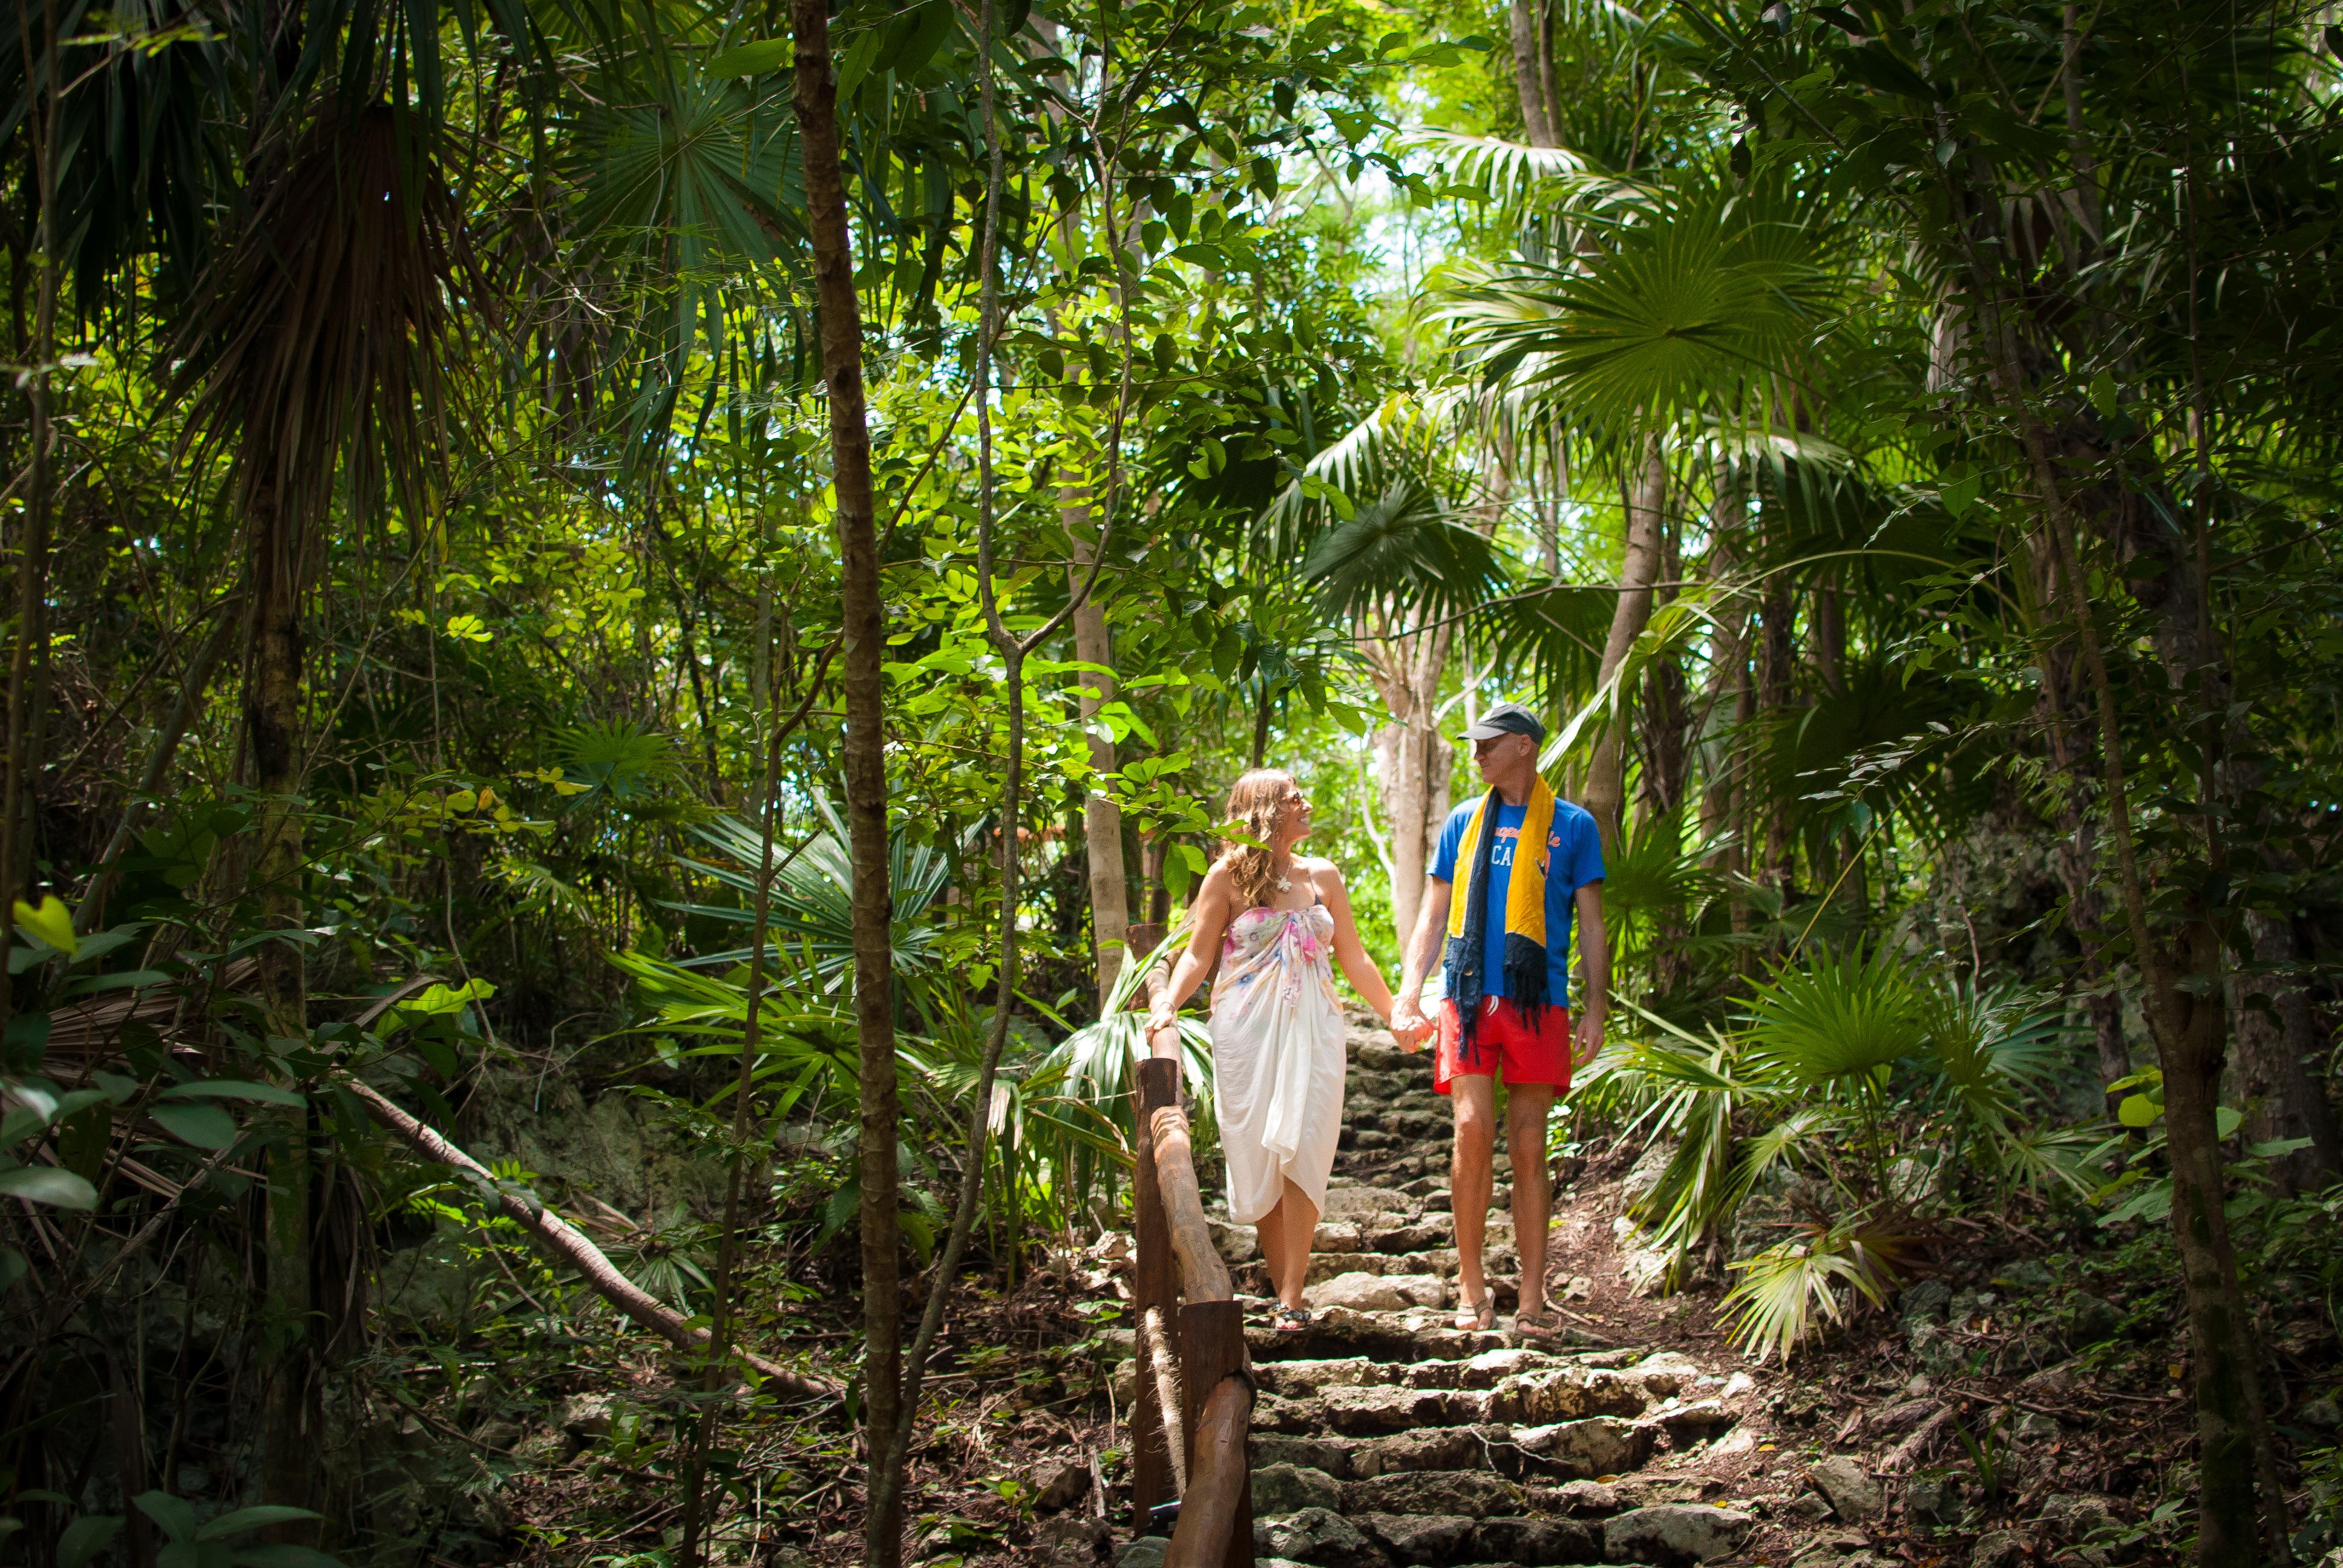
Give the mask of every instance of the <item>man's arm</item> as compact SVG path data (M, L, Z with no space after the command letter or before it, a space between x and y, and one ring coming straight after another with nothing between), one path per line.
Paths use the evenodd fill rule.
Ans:
M1420 1033L1429 1026L1421 1010L1420 993L1429 973L1449 919L1453 891L1452 882L1436 877L1427 878L1417 925L1404 950L1402 980L1395 1000L1392 1024L1395 1034L1404 1031ZM1413 1042L1402 1041L1413 1050Z
M1609 1004L1608 992L1611 961L1602 900L1603 882L1599 879L1579 886L1574 894L1584 1005L1574 1026L1573 1066L1582 1067L1594 1059L1603 1047Z

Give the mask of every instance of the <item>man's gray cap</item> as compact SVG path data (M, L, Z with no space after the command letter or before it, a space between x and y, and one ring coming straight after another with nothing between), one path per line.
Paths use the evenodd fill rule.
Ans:
M1524 706L1514 703L1503 703L1491 709L1463 732L1463 739L1475 741L1512 734L1523 735L1541 744L1545 737L1545 727L1536 715Z

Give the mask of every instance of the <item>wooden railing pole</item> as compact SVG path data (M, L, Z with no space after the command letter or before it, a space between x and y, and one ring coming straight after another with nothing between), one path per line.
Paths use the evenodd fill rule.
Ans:
M1176 1060L1151 1057L1137 1063L1133 1090L1135 1162L1133 1196L1135 1257L1133 1286L1133 1322L1137 1331L1138 1396L1131 1424L1132 1442L1132 1525L1144 1532L1152 1507L1174 1497L1172 1467L1153 1370L1155 1358L1148 1339L1149 1309L1154 1309L1155 1321L1168 1325L1178 1321L1178 1271L1158 1179L1154 1150L1154 1111L1177 1103L1179 1071Z
M1191 1484L1165 1568L1252 1568L1254 1562L1250 1491L1249 1425L1252 1397L1242 1304L1232 1300L1191 1302L1182 1308L1180 1321Z

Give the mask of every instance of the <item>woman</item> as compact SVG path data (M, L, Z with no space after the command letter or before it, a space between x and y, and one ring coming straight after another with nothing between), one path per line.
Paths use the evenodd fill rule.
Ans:
M1149 1032L1169 1026L1219 951L1211 1016L1221 1137L1226 1161L1231 1220L1255 1225L1277 1299L1276 1327L1287 1332L1306 1329L1312 1321L1304 1295L1311 1250L1341 1127L1345 1070L1345 1030L1332 990L1329 949L1359 995L1388 1023L1393 998L1360 941L1342 877L1332 862L1292 852L1312 828L1310 805L1290 773L1263 768L1243 774L1229 793L1227 813L1254 842L1232 844L1208 873L1194 904L1192 940L1154 1006Z

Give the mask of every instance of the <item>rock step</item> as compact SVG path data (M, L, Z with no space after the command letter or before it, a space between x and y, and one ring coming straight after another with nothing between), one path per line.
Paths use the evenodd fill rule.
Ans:
M1448 1568L1467 1564L1566 1565L1626 1563L1674 1563L1703 1562L1731 1554L1745 1542L1755 1522L1745 1511L1677 1503L1629 1510L1599 1522L1574 1518L1342 1512L1313 1505L1254 1523L1257 1558L1333 1568L1385 1568L1401 1563Z

